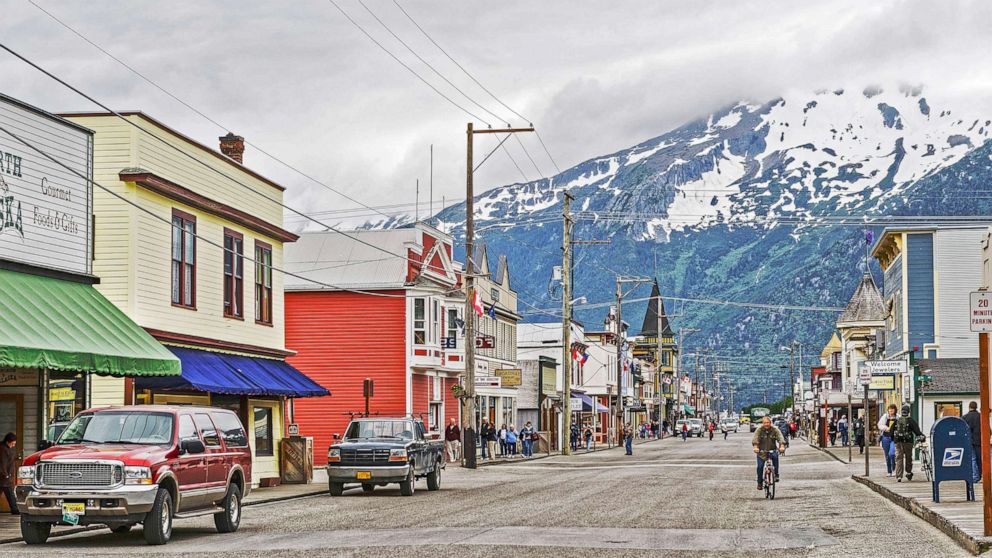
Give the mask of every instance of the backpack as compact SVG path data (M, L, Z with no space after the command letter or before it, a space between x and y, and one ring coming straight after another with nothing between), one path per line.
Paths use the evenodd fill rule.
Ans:
M899 417L896 421L893 431L893 437L894 441L903 443L908 442L914 442L914 435L911 428L910 417Z

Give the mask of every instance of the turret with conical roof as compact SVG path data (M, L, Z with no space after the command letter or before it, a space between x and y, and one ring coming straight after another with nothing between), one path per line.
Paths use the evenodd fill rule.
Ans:
M884 326L887 315L885 304L881 294L870 273L865 273L852 297L838 319L836 324L838 329L844 329L858 327Z
M653 284L647 309L640 333L641 336L648 337L658 337L659 323L662 331L662 337L671 337L673 334L660 292L659 286L656 279Z

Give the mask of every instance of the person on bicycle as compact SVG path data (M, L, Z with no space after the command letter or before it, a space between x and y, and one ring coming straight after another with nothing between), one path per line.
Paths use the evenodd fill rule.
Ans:
M769 416L762 417L762 425L756 430L752 440L752 444L754 452L757 456L757 482L759 491L763 489L763 471L765 460L771 458L775 471L775 479L778 483L779 475L779 453L785 452L785 441L780 431L772 425L772 422ZM764 453L765 458L761 457Z

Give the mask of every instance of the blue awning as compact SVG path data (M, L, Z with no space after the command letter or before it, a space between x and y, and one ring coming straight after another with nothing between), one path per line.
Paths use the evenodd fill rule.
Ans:
M581 399L583 403L582 408L582 412L591 413L593 408L593 402L592 398L587 395L580 393L575 393L575 395ZM609 409L600 404L596 401L597 413L609 413Z
M179 358L182 369L181 377L145 378L136 378L136 388L141 389L190 389L207 392L234 395L281 396L298 398L330 395L330 391L322 387L301 372L282 360L236 355L203 350L167 346L169 350Z

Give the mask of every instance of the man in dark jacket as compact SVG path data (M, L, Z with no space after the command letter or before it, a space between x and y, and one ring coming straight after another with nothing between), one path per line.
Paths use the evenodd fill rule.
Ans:
M974 467L977 472L976 481L981 479L982 472L981 427L981 416L977 409L977 402L973 401L969 403L969 412L962 417L969 427L971 435L971 444L973 449Z
M910 415L910 409L909 405L903 405L899 419L897 419L893 428L893 440L896 445L896 467L895 474L897 481L901 483L904 471L908 481L912 481L913 475L912 469L913 463L913 448L917 438L923 439L925 438L916 421Z
M494 426L489 422L487 418L483 418L480 430L480 437L482 441L482 459L493 459L495 456L495 449L498 438L498 434Z
M460 460L461 431L455 419L451 417L449 424L445 430L445 444L449 462L455 462Z
M16 445L16 435L12 433L7 433L0 448L0 490L6 499L9 507L12 514L17 515L19 514L16 503L13 487L15 483L16 475L16 462L17 458Z

